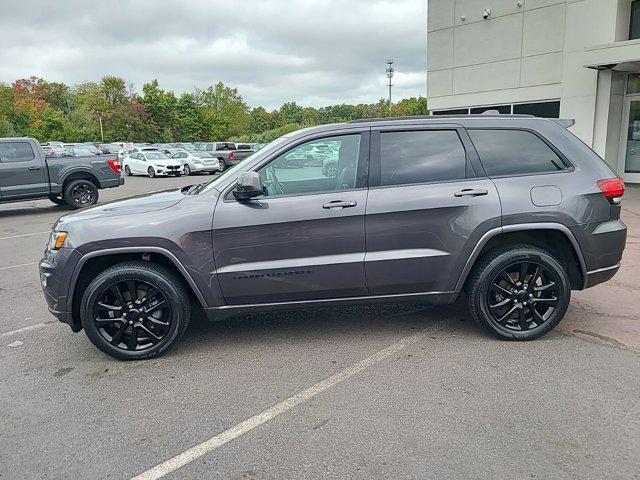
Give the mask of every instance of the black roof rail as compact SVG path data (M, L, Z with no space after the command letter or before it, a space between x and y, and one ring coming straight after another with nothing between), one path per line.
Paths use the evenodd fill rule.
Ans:
M534 116L529 114L500 114L484 112L480 114L454 114L438 115L416 116L382 117L384 118L367 118L352 120L345 122L350 124L355 123L379 122L390 121L417 120L434 120L440 118L484 118L488 117L517 118L534 118Z

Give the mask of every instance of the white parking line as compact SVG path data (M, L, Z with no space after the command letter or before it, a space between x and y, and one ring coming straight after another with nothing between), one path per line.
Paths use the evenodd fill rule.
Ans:
M0 267L0 270L4 270L8 269L24 267L29 266L37 265L39 262L29 262L31 263L27 263L15 265Z
M303 403L379 363L420 340L425 333L426 329L403 339L343 370L259 413L223 432L205 441L190 448L176 456L165 461L136 476L131 480L156 480L186 465L204 455L211 452L257 427Z
M0 241L4 240L27 237L39 235L47 234L51 233L51 230L43 232L38 232L26 234L22 234L4 237L0 237Z
M41 323L25 327L15 330L3 333L0 334L0 339L13 336L25 332L39 329L52 324L56 322L45 322Z

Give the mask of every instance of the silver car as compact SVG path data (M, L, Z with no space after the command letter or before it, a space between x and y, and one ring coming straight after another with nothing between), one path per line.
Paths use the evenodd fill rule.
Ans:
M192 173L203 172L213 173L222 171L222 167L218 158L214 157L209 152L199 151L179 150L173 153L172 158L180 161L183 165L183 171L185 175L191 175Z

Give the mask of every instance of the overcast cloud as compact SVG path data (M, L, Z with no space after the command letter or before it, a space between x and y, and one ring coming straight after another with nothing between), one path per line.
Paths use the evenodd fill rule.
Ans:
M122 76L139 91L145 81L157 78L163 88L181 92L212 85L219 81L237 87L251 106L262 105L272 108L291 100L303 105L317 106L340 103L374 102L386 96L385 59L392 58L396 61L394 98L424 95L426 90L426 0L290 0L192 0L188 1L142 0L0 0L2 13L0 17L0 81L8 83L32 75L73 85L85 81L96 81L107 74Z

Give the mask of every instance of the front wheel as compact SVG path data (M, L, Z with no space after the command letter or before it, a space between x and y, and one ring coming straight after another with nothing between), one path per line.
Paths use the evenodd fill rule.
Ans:
M127 165L125 165L124 170L126 176L132 176L132 173L129 166Z
M187 164L185 164L183 170L185 175L191 175L191 169L189 165Z
M156 173L153 167L148 167L148 175L150 178L154 178L156 175Z
M469 309L474 320L494 335L502 339L513 340L529 340L541 337L554 328L562 319L568 307L571 293L570 281L566 271L556 258L545 251L532 246L519 245L505 249L494 251L485 256L472 272L467 288Z
M107 355L124 360L134 360L151 358L165 353L185 332L190 320L191 310L190 299L182 281L164 266L147 262L138 261L118 264L100 273L88 286L82 298L81 307L81 321L87 335L93 344Z
M90 180L82 179L70 181L65 187L63 195L64 202L74 209L92 206L96 204L98 200L98 189Z

